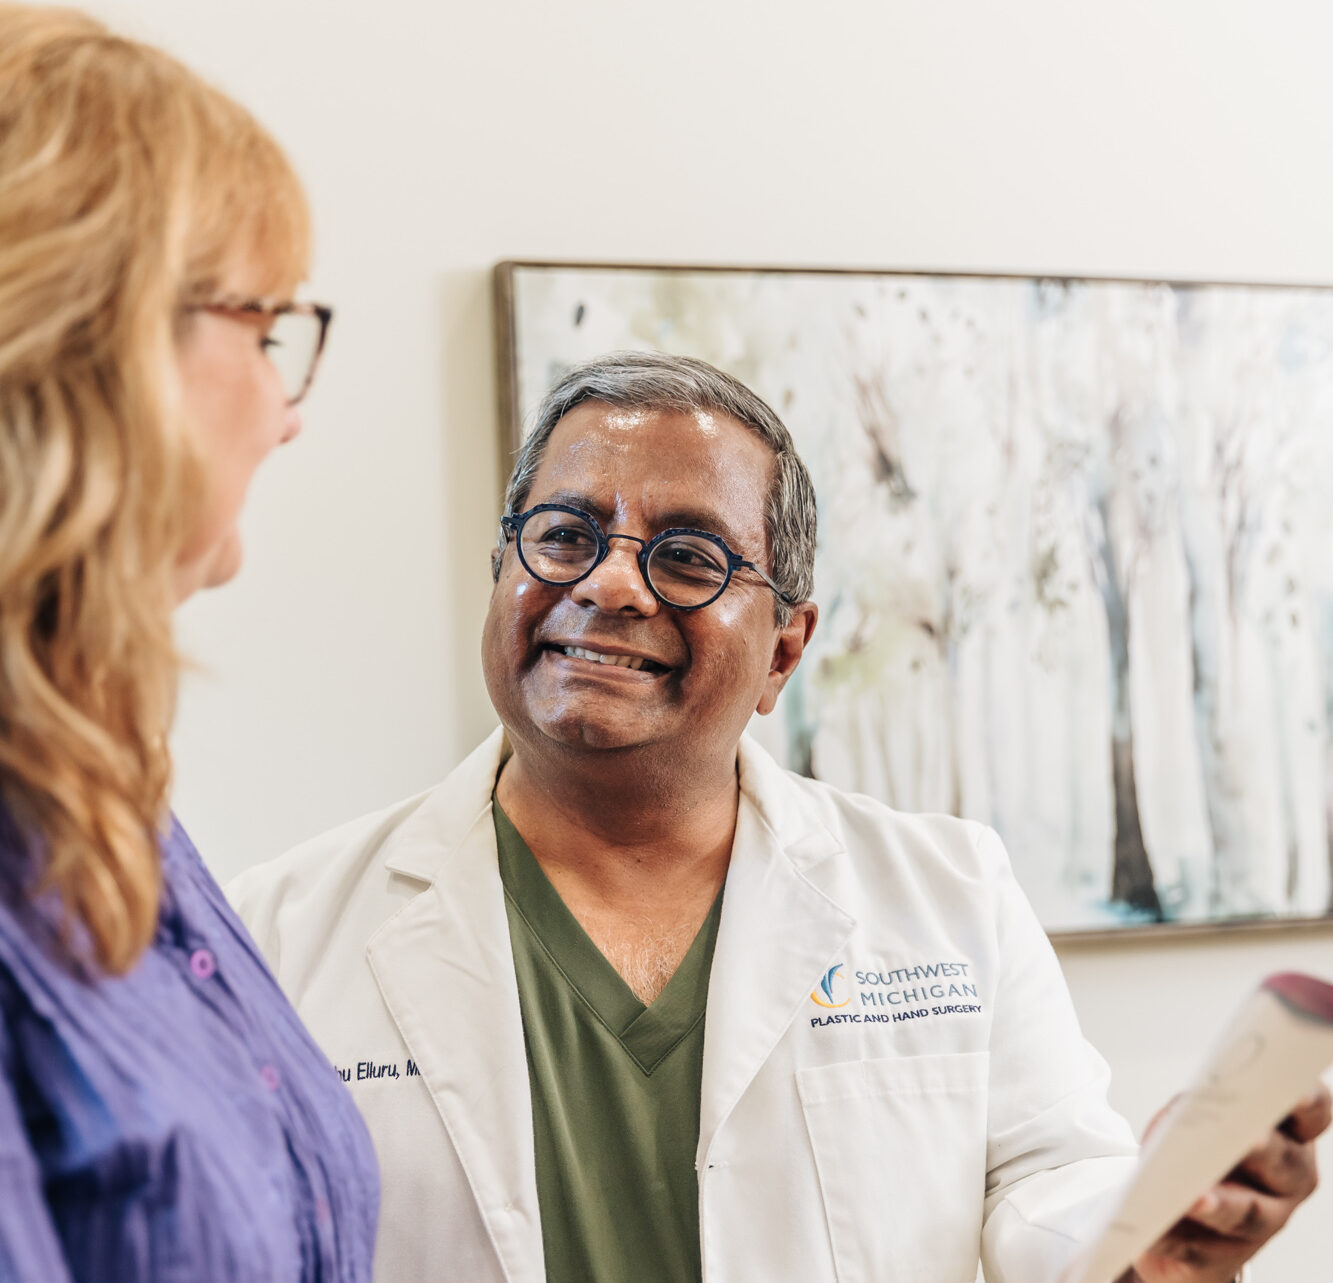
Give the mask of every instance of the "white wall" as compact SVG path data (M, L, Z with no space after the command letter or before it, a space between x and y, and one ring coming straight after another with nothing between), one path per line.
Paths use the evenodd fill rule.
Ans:
M251 561L237 584L186 609L183 639L206 669L186 690L177 733L178 809L222 877L344 818L424 787L442 775L493 722L475 657L499 487L488 267L502 257L954 268L1333 282L1333 77L1327 73L1333 10L1316 0L1125 0L1093 7L1061 0L848 0L833 6L790 0L679 0L668 6L612 0L339 3L335 0L103 0L91 8L167 46L249 104L291 149L318 210L319 260L309 293L340 309L326 366L308 406L306 433L260 476L246 519ZM1333 974L1333 933L1292 934L1290 938L1063 949L1064 962L1089 1033L1116 1066L1118 1101L1139 1125L1177 1084L1240 993L1265 971L1296 966ZM1257 1266L1257 1283L1311 1283L1327 1277L1333 1181Z

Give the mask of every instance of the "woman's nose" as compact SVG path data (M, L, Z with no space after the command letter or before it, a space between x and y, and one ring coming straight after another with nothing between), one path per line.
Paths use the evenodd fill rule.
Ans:
M294 439L301 431L303 427L303 420L300 408L296 406L288 406L285 411L283 432L279 443L284 444Z

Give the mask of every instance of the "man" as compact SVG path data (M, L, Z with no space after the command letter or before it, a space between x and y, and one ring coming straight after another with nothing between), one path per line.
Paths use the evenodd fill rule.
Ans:
M696 360L624 354L572 371L546 399L508 487L483 646L486 682L503 727L434 791L322 837L237 881L235 900L292 998L354 1092L378 1143L384 1187L378 1274L393 1283L436 1278L495 1283L721 1280L971 1283L980 1260L991 1283L1052 1283L1134 1152L1133 1136L1105 1102L1106 1067L1080 1037L1056 961L990 830L951 818L911 817L784 772L742 734L753 712L769 713L813 632L814 493L785 428L745 387ZM1144 1283L1224 1283L1314 1187L1310 1138L1328 1122L1327 1095L1312 1101L1136 1267Z

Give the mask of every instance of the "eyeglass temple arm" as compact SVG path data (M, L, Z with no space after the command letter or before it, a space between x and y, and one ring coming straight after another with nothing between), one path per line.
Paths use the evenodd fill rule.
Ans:
M738 558L736 564L753 570L777 596L780 600L789 605L798 605L797 599L784 592L765 571L751 561Z

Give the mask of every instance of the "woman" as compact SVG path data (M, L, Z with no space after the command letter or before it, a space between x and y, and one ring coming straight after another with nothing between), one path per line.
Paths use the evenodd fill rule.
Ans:
M0 1280L66 1280L368 1280L379 1191L369 1140L341 1081L305 1032L167 806L170 764L166 743L179 669L170 612L189 593L230 579L240 563L236 521L251 474L273 447L292 438L329 315L326 309L284 302L307 269L308 213L299 183L277 145L246 112L161 52L121 38L79 14L0 3Z

